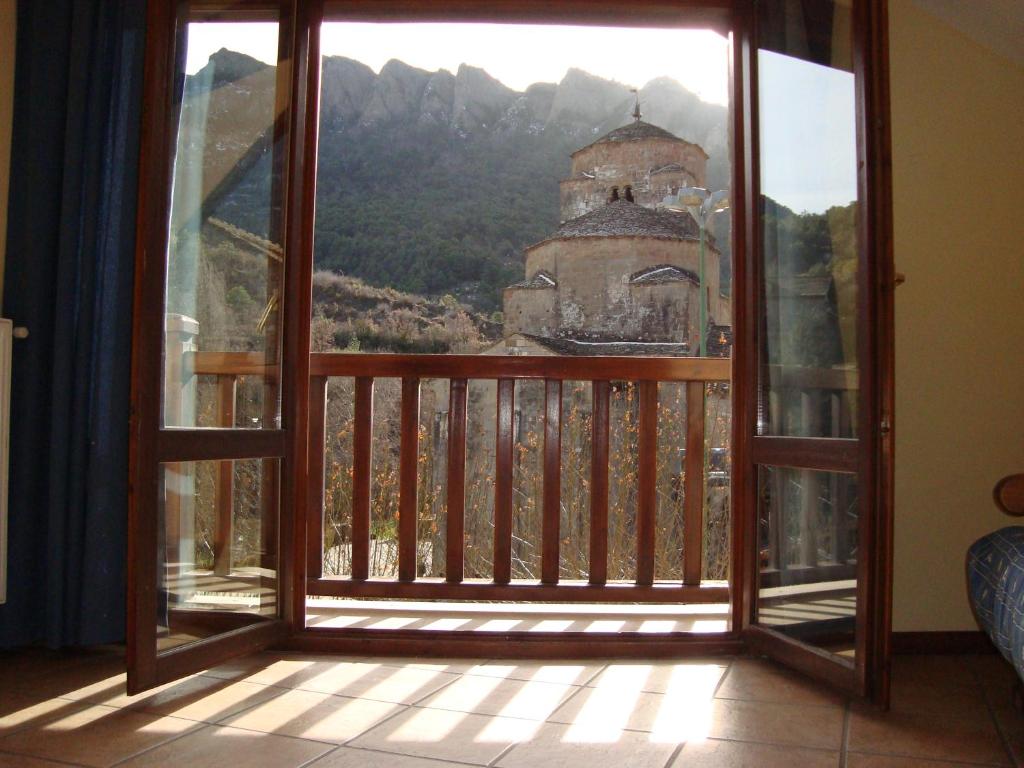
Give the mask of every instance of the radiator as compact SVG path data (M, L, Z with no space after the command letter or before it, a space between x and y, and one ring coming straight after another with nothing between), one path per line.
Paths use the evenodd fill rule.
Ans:
M6 603L7 577L8 527L8 488L10 431L9 424L11 383L12 344L14 331L12 321L8 319L0 319L0 604Z

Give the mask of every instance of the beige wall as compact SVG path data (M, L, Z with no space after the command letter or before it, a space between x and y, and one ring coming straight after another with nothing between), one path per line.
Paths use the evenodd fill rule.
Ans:
M0 306L2 306L3 272L5 253L7 222L7 208L9 177L9 168L13 99L15 43L15 32L16 0L0 0Z
M892 99L896 270L906 273L907 282L896 291L896 481L894 630L956 630L976 628L966 598L964 559L967 547L979 536L1010 522L993 507L990 489L1000 476L1024 468L1024 69L972 41L907 0L890 0L891 95Z

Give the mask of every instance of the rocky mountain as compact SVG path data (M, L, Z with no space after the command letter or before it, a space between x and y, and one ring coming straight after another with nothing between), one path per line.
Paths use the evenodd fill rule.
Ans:
M570 68L559 83L537 83L520 92L510 89L481 69L464 64L453 74L445 70L429 72L393 59L377 74L360 62L335 55L323 58L315 256L317 268L362 278L369 283L435 297L449 293L486 314L501 307L501 289L522 277L521 250L558 226L558 181L568 173L571 153L609 131L630 121L634 102L629 86ZM186 95L195 94L213 125L223 125L229 136L217 136L218 152L235 145L253 146L255 158L238 158L241 168L207 196L207 208L226 221L266 237L270 216L266 206L270 156L266 139L259 148L250 140L253 132L217 116L251 113L251 103L267 100L257 90L273 88L273 68L241 54L221 49L186 85ZM700 145L709 153L708 182L715 189L728 185L727 108L703 102L671 78L656 78L639 89L644 119Z

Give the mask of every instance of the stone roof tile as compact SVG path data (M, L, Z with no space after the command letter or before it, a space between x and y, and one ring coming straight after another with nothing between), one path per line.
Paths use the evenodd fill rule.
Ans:
M699 239L699 231L695 222L689 214L647 208L635 203L620 199L563 223L557 231L541 242L582 237L646 236L663 239L690 240Z

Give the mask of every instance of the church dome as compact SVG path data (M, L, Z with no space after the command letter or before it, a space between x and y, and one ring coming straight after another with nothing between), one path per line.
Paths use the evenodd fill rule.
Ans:
M543 241L588 237L613 237L628 236L683 240L694 240L700 238L697 225L689 214L647 208L621 198L563 223L557 231Z
M684 141L665 129L643 121L637 120L614 130L596 140L593 144L608 142L620 142L654 138L674 140L675 141Z

